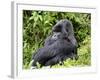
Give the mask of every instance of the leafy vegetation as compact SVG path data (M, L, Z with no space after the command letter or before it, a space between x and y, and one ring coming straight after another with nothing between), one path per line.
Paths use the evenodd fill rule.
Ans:
M56 24L56 22L62 19L66 19L70 20L73 24L75 36L78 42L78 51L79 59L77 60L78 61L69 59L65 61L64 60L64 65L62 65L58 64L53 66L54 68L63 67L81 66L87 66L91 65L91 46L90 48L91 44L91 14L87 13L83 13L61 12L55 12L49 11L51 12L45 11L35 11L23 10L23 67L24 69L28 69L30 67L31 63L30 64L31 60L32 54L34 54L37 49L43 47L44 41L46 38L46 37L50 35L52 27Z

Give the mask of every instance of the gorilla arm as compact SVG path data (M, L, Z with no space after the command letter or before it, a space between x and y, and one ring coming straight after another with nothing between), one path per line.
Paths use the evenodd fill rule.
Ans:
M57 40L55 39L54 38L53 40L52 35L48 37L45 41L44 46L48 46L52 44Z

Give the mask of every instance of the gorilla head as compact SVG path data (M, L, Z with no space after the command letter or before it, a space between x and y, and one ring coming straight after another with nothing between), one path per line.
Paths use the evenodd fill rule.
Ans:
M61 38L66 39L71 41L73 45L77 47L77 42L74 36L73 26L71 22L69 20L65 19L58 21L54 26L52 29L52 35L50 35L45 41L45 45L44 43L45 47L47 44L47 46L53 43L55 43L53 42L59 38Z
M53 32L60 32L68 37L68 36L73 35L74 35L73 27L72 23L68 20L66 19L62 19L64 20L60 20L52 29Z
M35 61L33 62L32 66L36 66L37 61L38 62L43 66L51 66L58 63L63 61L67 59L67 58L71 58L71 59L75 58L76 59L78 58L77 53L77 42L74 36L73 26L71 22L69 20L65 19L61 20L57 23L56 23L52 29L52 35L51 35L45 40L44 47L37 50L36 54L34 55L32 59Z

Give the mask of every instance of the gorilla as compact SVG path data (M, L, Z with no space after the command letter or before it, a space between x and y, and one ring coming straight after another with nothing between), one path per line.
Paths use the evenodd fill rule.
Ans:
M61 20L55 24L53 28L52 27L52 32L50 36L45 40L44 47L41 48L37 50L35 54L34 53L32 59L33 61L32 66L35 67L37 67L37 61L40 65L41 63L41 67L44 66L52 66L56 64L61 62L62 64L63 62L63 61L69 58L74 59L78 60L76 59L78 59L77 50L77 42L74 35L73 27L72 23L68 20L66 19L62 19L64 20Z

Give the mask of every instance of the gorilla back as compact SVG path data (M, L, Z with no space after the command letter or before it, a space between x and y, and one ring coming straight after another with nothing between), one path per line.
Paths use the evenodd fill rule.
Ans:
M36 66L36 64L38 61L40 65L41 63L41 66L51 66L60 62L70 57L71 57L72 53L70 53L74 51L74 47L73 44L68 41L64 39L58 39L57 41L49 46L45 46L37 51L37 52L34 56L34 58L33 56L34 61L32 65L32 66Z

